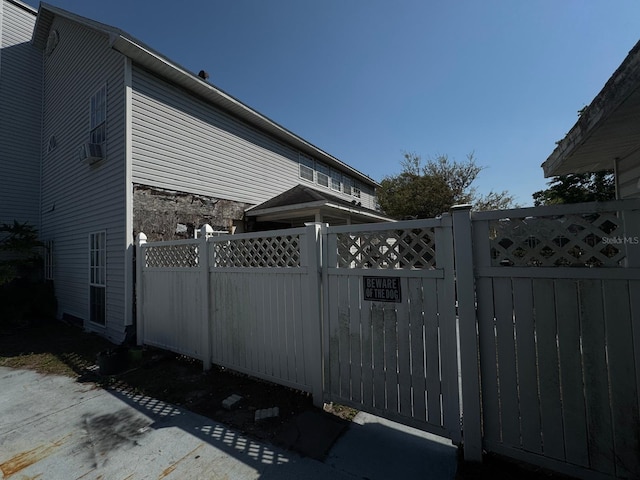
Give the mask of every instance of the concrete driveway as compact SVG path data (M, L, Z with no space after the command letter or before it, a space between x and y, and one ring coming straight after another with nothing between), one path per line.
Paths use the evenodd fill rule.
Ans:
M104 390L89 383L83 384L66 377L45 376L26 370L17 370L0 367L0 479L109 479L344 479L365 478L376 480L390 478L453 479L456 471L456 449L436 437L361 413L333 447L323 462L299 456L292 452L250 439L214 421L152 398L121 390Z

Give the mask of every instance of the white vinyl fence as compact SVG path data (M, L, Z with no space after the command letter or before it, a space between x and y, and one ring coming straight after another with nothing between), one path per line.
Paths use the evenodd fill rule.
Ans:
M437 219L337 227L314 224L304 228L156 243L139 242L137 280L138 341L202 359L206 369L212 363L312 393L315 403L339 402L437 433L464 445L465 459L480 460L483 449L583 478L640 478L640 200L475 213L461 206Z
M320 226L314 225L304 228L247 234L208 237L205 230L198 240L149 243L139 242L138 283L138 342L199 358L207 366L212 363L274 382L312 393L317 402L322 402L322 384L320 307L318 234Z
M451 438L456 443L460 442L460 424L453 249L451 216L433 220L332 227L326 228L325 261L323 270L325 379L325 400L352 406Z
M139 248L138 253L141 257L137 262L137 295L138 339L144 339L144 344L158 347L199 359L207 358L208 346L208 322L201 321L208 307L207 270L202 252L206 250L206 240L185 240L178 242L157 242L150 244L144 244L145 235L141 234L138 239L143 248Z
M584 478L592 476L627 478L640 478L640 421L638 403L640 336L640 209L637 201L624 204L619 202L574 205L473 214L474 252L482 383L484 445L486 449Z
M212 238L209 242L209 284L211 304L209 321L211 332L211 362L281 384L314 393L317 398L321 397L322 367L320 363L320 344L318 340L321 336L318 264L319 259L316 245L319 226L314 225L306 228L249 234Z

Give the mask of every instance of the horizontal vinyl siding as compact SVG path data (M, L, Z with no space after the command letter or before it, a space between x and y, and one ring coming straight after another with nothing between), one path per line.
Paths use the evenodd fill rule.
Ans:
M120 343L124 337L125 302L124 291L126 232L125 205L125 133L124 58L109 47L107 38L68 20L57 18L51 27L59 32L60 40L58 46L45 60L44 149L50 137L55 136L57 146L51 153L43 152L43 178L42 205L43 231L47 238L54 240L54 280L61 311L84 319L86 328L97 331ZM89 273L89 233L104 230L107 234L107 329L88 323ZM90 123L89 114L89 100L103 84L107 84L107 126L106 159L93 165L82 163L78 157L78 147L89 140Z
M16 220L39 227L40 161L41 127L42 53L30 44L30 40L35 22L35 15L9 2L3 1L0 7L1 36L0 65L0 223Z
M619 162L617 172L619 194L620 198L636 198L640 197L640 156L635 156Z
M299 176L298 151L269 136L222 111L161 80L142 69L134 66L132 106L133 182L156 187L222 198L245 203L258 204L304 181ZM362 206L372 206L369 191L363 188Z

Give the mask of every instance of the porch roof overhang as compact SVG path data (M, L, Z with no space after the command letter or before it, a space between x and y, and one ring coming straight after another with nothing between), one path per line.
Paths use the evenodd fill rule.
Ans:
M581 114L578 121L558 144L554 151L542 165L546 177L577 173L586 173L613 169L616 161L634 157L640 161L640 42L638 42L592 102Z
M379 187L379 183L366 175L326 152L238 100L232 96L183 67L122 30L81 16L46 3L41 3L36 21L32 41L35 46L44 49L46 45L51 26L56 15L81 24L98 32L107 37L112 48L129 58L136 64L164 79L190 92L200 98L222 109L250 125L311 156L342 172L347 173L359 181L374 188Z
M319 218L328 223L346 222L348 220L353 223L366 223L395 221L379 212L363 207L354 201L350 202L307 186L299 185L259 205L251 207L245 211L245 215L261 222L284 222L299 223L315 221Z

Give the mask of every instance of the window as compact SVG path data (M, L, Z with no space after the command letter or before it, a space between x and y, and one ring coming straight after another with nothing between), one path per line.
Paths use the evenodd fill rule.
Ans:
M361 191L359 187L355 187L355 185L352 189L352 195L357 198L361 198Z
M53 260L53 240L47 240L44 245L45 250L44 255L44 276L46 280L53 280L53 269L54 265Z
M306 180L313 182L314 180L314 160L301 154L300 153L299 158L300 177Z
M89 142L93 144L103 144L106 140L106 85L104 85L91 97L90 104L90 135Z
M334 170L331 170L331 188L332 190L341 191L342 177L342 175L338 172Z
M355 181L351 178L347 176L343 176L343 192L347 195L351 195L354 182Z
M89 277L89 295L90 321L97 324L105 325L106 321L106 232L103 231L89 234L89 262L90 268Z
M329 181L330 169L326 166L320 163L316 163L316 180L318 184L329 188Z

